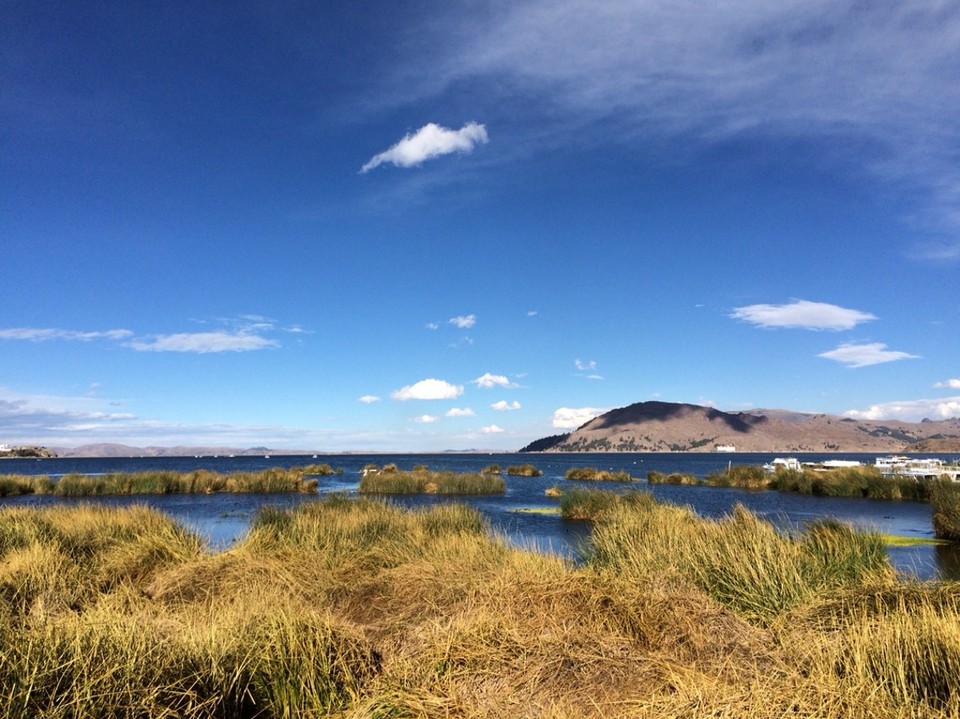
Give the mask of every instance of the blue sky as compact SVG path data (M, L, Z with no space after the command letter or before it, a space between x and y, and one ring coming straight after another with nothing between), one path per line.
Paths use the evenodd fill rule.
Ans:
M532 439L568 430L600 411L650 399L706 404L730 411L771 408L914 420L960 416L960 6L954 2L814 1L714 3L642 1L154 3L12 1L0 5L0 287L0 442L74 446L92 442L385 451L518 448Z

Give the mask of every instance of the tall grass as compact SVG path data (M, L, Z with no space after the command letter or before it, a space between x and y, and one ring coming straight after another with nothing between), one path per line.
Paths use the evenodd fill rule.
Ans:
M518 465L510 465L507 469L507 474L513 476L537 477L542 476L543 472L533 465L528 463Z
M858 497L895 500L928 500L930 483L909 477L897 476L884 476L874 466L848 467L820 471L811 469L795 470L781 469L769 476L769 487L781 491L825 496L844 497Z
M835 522L822 522L791 538L742 510L723 520L706 520L683 508L658 504L649 493L607 494L610 507L593 527L598 550L585 566L517 549L492 534L479 512L457 503L409 511L375 499L332 496L291 509L264 507L247 535L225 552L209 554L194 536L153 510L82 507L0 510L0 716L16 718L130 717L240 718L481 717L684 717L929 719L960 716L960 583L899 582L875 556L876 543Z
M222 474L206 470L196 470L191 472L149 471L130 473L112 473L101 475L66 474L53 484L53 494L66 497L80 497L113 495L204 493L228 492L235 493L286 493L290 492L311 493L316 491L317 480L305 476L304 468L272 468L258 471Z
M648 471L647 476L647 480L649 484L695 485L700 483L697 477L693 475L677 472L666 474L656 471Z
M568 469L565 473L565 478L569 480L596 481L604 481L627 482L634 481L634 479L626 470L603 470L591 467L577 467Z
M363 475L359 484L359 492L363 494L421 494L464 495L498 494L505 492L505 482L501 476L487 473L457 473L446 471L395 471L370 472Z
M858 533L837 522L819 523L796 537L787 536L739 505L732 514L718 520L701 518L688 508L663 505L617 503L605 513L593 534L593 566L642 580L661 574L678 576L702 589L720 603L752 619L763 623L806 601L824 589L893 576L882 540L877 534Z
M53 484L51 480L48 476L19 475L0 475L0 497L11 496L17 496L27 494L48 494L52 492Z
M960 542L960 483L941 479L930 484L933 529L936 537L955 542Z
M710 486L725 487L734 487L748 489L765 489L770 486L771 478L761 467L754 465L734 465L725 470L708 474L705 483Z

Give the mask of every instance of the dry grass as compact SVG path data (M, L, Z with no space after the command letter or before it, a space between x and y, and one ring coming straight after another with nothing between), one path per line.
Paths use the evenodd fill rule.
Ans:
M858 717L957 717L960 674L960 591L955 584L906 584L870 561L870 546L829 523L788 539L743 513L715 523L641 495L617 503L595 527L598 555L586 566L519 550L491 535L479 514L459 504L412 511L377 502L333 497L292 510L265 509L246 538L222 554L205 553L195 537L151 510L8 510L0 513L0 700L4 717L344 717L558 717ZM829 579L805 581L814 589L760 612L746 598L807 569L804 560ZM724 575L721 562L743 566ZM743 584L742 598L729 587Z

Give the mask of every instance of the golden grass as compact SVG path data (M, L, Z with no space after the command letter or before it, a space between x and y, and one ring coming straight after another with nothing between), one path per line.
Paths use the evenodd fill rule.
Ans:
M264 509L247 537L219 555L204 551L195 537L151 509L107 510L89 508L0 511L0 703L4 717L307 717L459 717L742 717L761 719L789 717L960 717L960 584L905 582L872 561L872 543L828 522L791 539L743 512L716 522L638 495L613 507L594 527L598 554L586 565L516 549L491 534L478 513L458 504L409 511L373 500L332 497L291 510ZM807 582L790 600L755 609L750 593L774 593L778 582L792 587L795 574ZM817 567L822 580L803 574ZM741 566L723 573L722 562Z

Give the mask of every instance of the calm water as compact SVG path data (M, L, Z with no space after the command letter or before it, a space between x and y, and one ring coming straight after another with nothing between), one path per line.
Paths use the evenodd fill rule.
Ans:
M225 472L296 466L321 461L342 469L344 474L320 478L320 495L333 492L356 494L361 468L370 463L381 465L392 462L405 470L422 463L435 470L477 471L490 464L498 464L505 470L509 465L530 462L545 473L541 478L505 477L508 489L504 495L456 498L482 511L496 531L525 546L574 557L589 533L589 524L564 520L556 516L516 512L520 509L557 507L557 502L543 495L545 489L556 484L575 486L562 476L571 467L586 466L627 471L644 481L648 471L689 473L702 477L733 464L764 464L776 454L709 454L638 454L561 454L527 455L503 454L363 455L240 457L4 459L0 464L0 473L61 475L72 472L92 474L120 471L161 470L188 471L201 468ZM929 506L925 503L822 497L722 488L661 485L649 486L643 481L629 484L601 483L603 488L618 491L648 487L659 500L692 506L701 516L718 517L729 513L737 503L782 526L800 526L806 521L831 516L865 528L910 537L933 537ZM216 494L119 497L71 500L42 496L0 498L0 505L30 506L86 501L122 506L135 503L152 505L205 536L213 548L225 548L243 536L257 510L265 504L288 507L317 500L317 496ZM923 578L943 577L960 580L960 547L919 547L889 548L891 559L897 568ZM398 505L413 506L451 500L431 496L391 497ZM877 454L849 454L842 457L872 463ZM797 455L803 462L830 459L831 455ZM960 455L939 455L943 460L956 461Z

